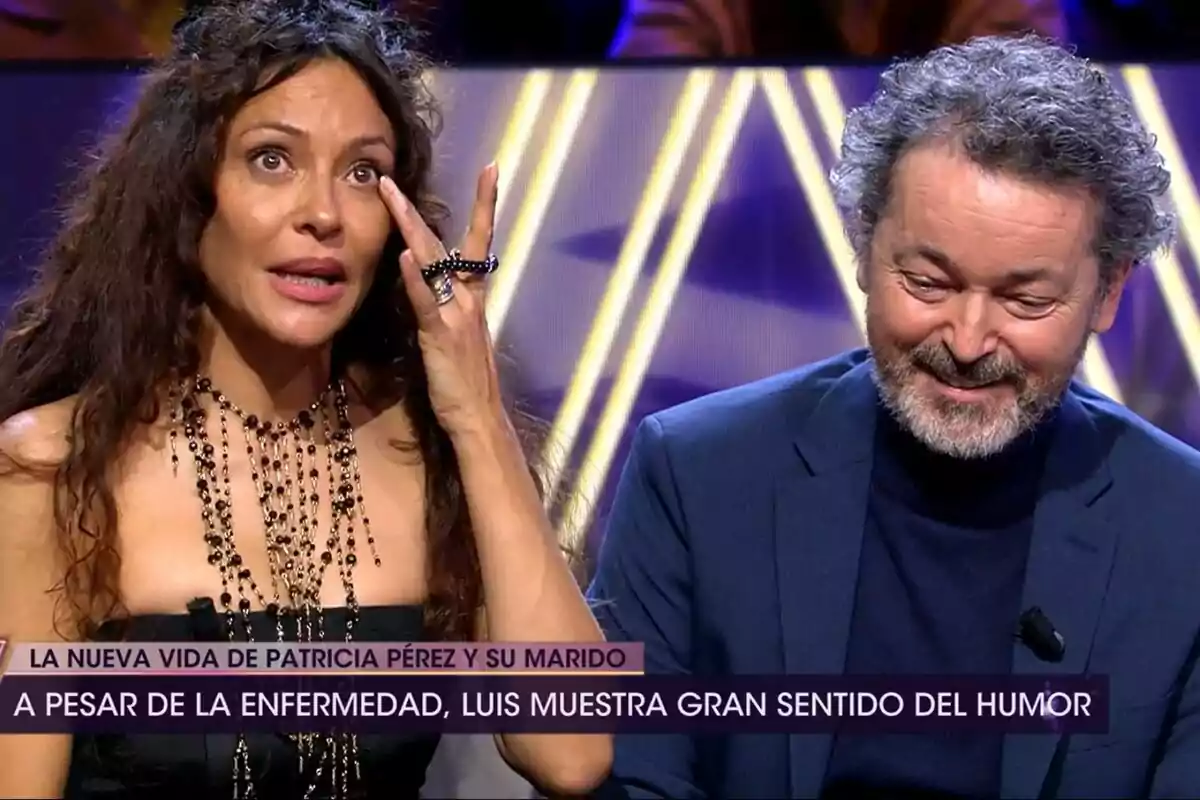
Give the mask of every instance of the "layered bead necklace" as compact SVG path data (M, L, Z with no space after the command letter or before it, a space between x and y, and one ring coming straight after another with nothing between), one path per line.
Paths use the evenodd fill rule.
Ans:
M181 433L193 460L209 563L218 569L222 583L220 604L228 641L255 642L250 615L257 605L273 623L276 642L321 642L325 640L321 594L326 569L334 566L345 594L345 642L351 643L360 612L352 576L358 563L358 535L364 537L376 567L381 565L364 505L353 429L349 420L347 395L343 381L334 381L310 407L288 422L269 422L244 412L203 376L181 380L170 389L170 445L173 470L179 467L178 440ZM296 746L299 772L307 786L306 799L323 786L321 797L346 798L361 776L357 736L344 733L321 735L300 733L287 735ZM230 476L231 424L240 427L265 530L270 580L253 575L235 544ZM232 779L235 800L255 797L246 736L240 733L235 744ZM322 476L326 479L330 526L323 541L319 529ZM209 423L215 411L219 433L215 444L209 436Z

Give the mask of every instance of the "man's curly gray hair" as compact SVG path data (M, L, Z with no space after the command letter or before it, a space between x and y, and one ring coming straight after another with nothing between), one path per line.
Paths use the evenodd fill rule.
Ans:
M1128 98L1113 85L1104 71L1044 38L1026 37L983 37L892 66L883 75L873 99L848 115L839 162L830 175L852 246L864 264L876 225L887 209L894 166L905 151L940 137L950 140L980 166L1052 185L1085 187L1101 206L1094 245L1105 283L1118 263L1143 261L1172 242L1176 223L1166 197L1170 180L1152 136L1140 122Z

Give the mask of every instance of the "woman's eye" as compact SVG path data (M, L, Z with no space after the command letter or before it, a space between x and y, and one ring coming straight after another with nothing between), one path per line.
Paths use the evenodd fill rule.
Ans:
M368 163L364 163L355 166L352 170L351 175L356 182L363 183L372 183L377 181L381 174L381 170L374 165Z
M251 159L251 162L266 172L277 172L286 166L286 160L282 153L274 150L266 150L253 155Z

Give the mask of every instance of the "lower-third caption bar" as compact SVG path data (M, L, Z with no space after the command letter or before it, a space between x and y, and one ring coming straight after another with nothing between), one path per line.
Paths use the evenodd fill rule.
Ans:
M354 732L369 733L643 732L648 733L918 733L922 732L1107 733L1108 727L1108 687L1106 678L1025 676L995 678L788 676L752 676L716 679L657 676L398 676L394 675L314 676L107 676L99 674L62 676L7 675L0 682L0 732L115 733Z

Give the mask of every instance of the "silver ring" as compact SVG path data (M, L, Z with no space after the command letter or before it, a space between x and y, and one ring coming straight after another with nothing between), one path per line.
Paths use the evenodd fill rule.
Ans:
M448 303L454 298L454 290L452 276L448 273L442 273L430 278L427 282L439 307Z

